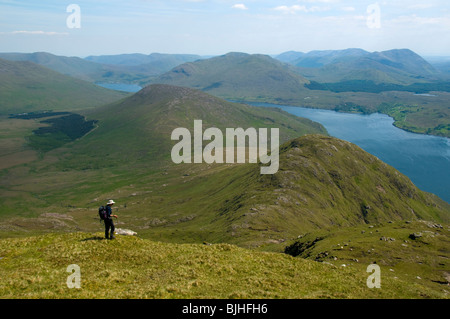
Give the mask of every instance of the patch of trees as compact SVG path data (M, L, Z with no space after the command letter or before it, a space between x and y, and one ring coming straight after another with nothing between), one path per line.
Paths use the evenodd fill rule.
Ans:
M33 134L27 138L31 147L44 152L57 148L67 143L75 140L83 136L92 130L98 121L96 120L92 120L86 121L85 117L78 114L67 112L40 111L38 112L15 114L8 116L11 118L23 119L27 120L31 119L48 118L39 122L41 123L50 124L49 126L41 127L33 131Z
M94 124L98 122L97 120L86 121L84 117L78 114L70 114L70 115L48 119L40 122L51 124L51 126L47 127L41 127L34 131L33 132L34 134L39 135L49 134L62 133L68 137L72 140L74 140L83 136L87 133L94 128Z
M401 85L389 83L378 83L368 80L351 80L347 81L343 81L334 83L321 83L314 81L310 81L310 83L305 85L308 89L315 90L326 90L338 93L341 92L359 92L378 93L386 91L403 91L412 92L418 94L428 93L432 91L439 91L450 92L450 82L440 82L418 83L414 83L410 85Z

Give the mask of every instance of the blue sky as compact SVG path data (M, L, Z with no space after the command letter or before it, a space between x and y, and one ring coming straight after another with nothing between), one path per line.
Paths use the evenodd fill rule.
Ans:
M251 53L276 54L291 50L306 52L313 50L361 48L370 51L378 51L399 48L408 48L422 55L441 55L450 56L450 5L448 0L409 1L405 0L382 1L312 0L176 0L82 1L76 0L60 1L29 1L1 0L0 5L0 52L31 52L44 51L59 55L76 56L128 53L188 53L206 55L215 55L235 51ZM65 20L72 14L65 9L71 4L77 4L80 9L80 28L69 28Z

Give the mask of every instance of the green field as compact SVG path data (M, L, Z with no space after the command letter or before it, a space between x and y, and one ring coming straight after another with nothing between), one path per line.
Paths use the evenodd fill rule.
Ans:
M27 138L34 131L49 124L40 122L48 118L22 119L2 117L0 121L3 136L0 178L1 215L0 228L0 269L7 279L0 283L0 296L8 298L93 298L99 294L122 298L448 298L445 273L448 256L448 230L450 206L435 196L421 191L405 176L353 144L327 136L326 130L319 124L275 109L259 108L228 102L197 90L165 85L152 85L130 97L101 107L78 111L87 121L96 120L96 129L55 149L35 151ZM170 159L171 146L170 134L175 127L192 128L194 119L202 119L204 127L280 127L280 169L273 175L260 175L260 164L173 164ZM117 203L113 210L119 217L115 227L135 230L139 237L120 237L115 241L100 240L103 226L98 219L98 207L112 197ZM76 263L83 269L83 289L74 291L65 286L66 266ZM368 289L366 267L374 261L382 267L382 289ZM294 258L282 252L297 240L307 242L317 237L324 237L310 246L310 255L301 254ZM416 241L405 243L410 233L419 232L425 235ZM117 284L109 293L105 276ZM337 240L344 245L344 250L334 251ZM383 236L396 239L391 244L379 239ZM372 236L362 236L362 232L377 232ZM430 229L435 223L443 226L438 229ZM376 254L365 252L375 248ZM109 261L114 254L119 259Z
M0 67L2 72L0 74L0 115L16 114L25 112L44 111L73 111L79 109L85 109L97 107L123 98L128 95L121 92L109 90L85 81L70 77L30 62L24 61L18 61L16 62L0 59Z
M381 288L368 288L366 267L371 263L352 264L345 267L292 257L284 254L258 252L227 244L208 245L188 244L169 244L132 237L120 237L112 241L103 240L100 233L76 233L67 234L51 234L43 236L0 240L0 267L3 279L0 283L0 298L50 299L73 298L91 299L142 298L209 298L233 299L254 298L390 298L448 298L447 288L430 285L425 279L409 278L398 267L398 273L390 271L390 266L381 265ZM68 288L67 281L72 272L67 272L68 266L76 264L80 270L80 288Z

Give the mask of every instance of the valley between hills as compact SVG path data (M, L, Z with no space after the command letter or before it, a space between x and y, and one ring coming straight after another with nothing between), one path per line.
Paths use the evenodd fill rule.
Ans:
M391 52L380 55L360 54L362 60L353 61L353 79L341 69L324 83L339 83L341 87L318 85L298 72L309 63L309 73L324 77L331 62L307 59L288 64L267 56L236 53L186 62L147 77L144 88L133 95L100 88L93 84L99 78L78 79L33 62L0 60L0 126L2 142L0 149L0 269L6 280L0 280L0 297L5 298L94 298L99 295L118 298L448 298L450 205L435 195L420 190L405 175L353 144L330 136L321 124L272 108L259 108L226 100L257 101L337 109L349 112L383 112L395 115L400 127L448 137L449 122L445 76L435 71L409 52ZM278 172L272 175L260 175L261 163L232 164L228 163L174 164L169 156L173 144L169 134L178 126L192 130L195 119L201 119L204 127L280 128L280 156ZM138 237L119 236L115 241L103 240L97 209L112 197L116 203L117 227L136 230ZM383 80L354 92L336 92L349 83L365 84L362 74L355 66L368 62L385 66L376 72ZM83 269L83 289L76 291L65 288L65 266L76 263ZM443 85L433 102L402 89L414 83ZM367 288L367 266L374 263L382 268L382 289ZM416 71L406 63L401 66L392 62L402 53L415 60ZM399 91L372 92L388 79ZM112 291L103 278L111 279L115 284ZM337 68L345 63L330 57ZM137 81L137 75L129 74L130 82ZM88 62L98 64L99 57Z

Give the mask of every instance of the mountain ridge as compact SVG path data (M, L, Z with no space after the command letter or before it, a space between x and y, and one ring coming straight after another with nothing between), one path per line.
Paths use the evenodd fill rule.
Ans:
M89 121L95 121L96 128L80 138L43 154L40 160L28 163L26 170L30 169L37 175L26 174L20 166L4 173L13 177L4 179L2 184L5 188L12 187L12 180L26 184L28 178L42 178L44 183L48 183L48 194L38 199L32 195L41 188L30 187L34 190L25 194L9 193L3 204L3 212L20 210L16 204L22 198L30 196L39 202L38 206L45 207L49 202L57 203L74 200L87 204L93 194L104 194L126 185L128 180L130 185L148 177L162 169L175 165L171 162L171 148L177 143L171 140L171 133L175 128L182 127L193 130L194 120L202 119L204 128L216 126L220 129L240 127L246 129L250 127L280 128L280 142L308 133L327 133L323 126L307 119L296 117L277 109L265 109L228 102L203 92L187 88L164 85L151 85L137 93L119 101L90 110L79 112ZM60 184L62 175L68 175L71 179ZM75 192L72 185L85 185ZM96 181L101 179L105 180L99 186ZM110 180L104 176L114 176ZM49 201L43 197L54 198Z
M91 56L87 58L61 56L45 52L35 52L33 53L0 53L0 58L12 61L30 61L60 73L74 77L85 81L98 83L99 82L114 83L141 84L149 81L148 79L167 71L179 64L188 61L199 59L201 56L191 55L159 54L155 53L147 56L140 54L105 56ZM105 59L112 63L99 63Z
M431 64L410 49L394 49L383 51L370 52L360 49L348 49L344 50L331 50L313 51L306 53L289 52L281 54L275 57L303 69L303 71L310 74L307 78L320 82L333 82L353 80L373 80L370 75L365 73L369 69L376 71L383 75L375 78L375 83L391 83L407 85L413 83L439 79L439 73Z
M40 110L56 110L54 111L95 107L125 97L125 94L103 88L88 82L67 76L29 61L11 61L0 59L0 94L2 98L0 101L0 113L4 114L26 112L30 112Z
M202 90L225 99L236 99L244 101L249 98L264 101L268 99L288 100L292 98L297 98L298 91L304 90L303 85L310 82L296 72L292 66L280 62L266 55L258 54L250 54L238 52L231 52L224 55L194 62L183 64L162 75L151 81L154 84L158 83L189 87Z

